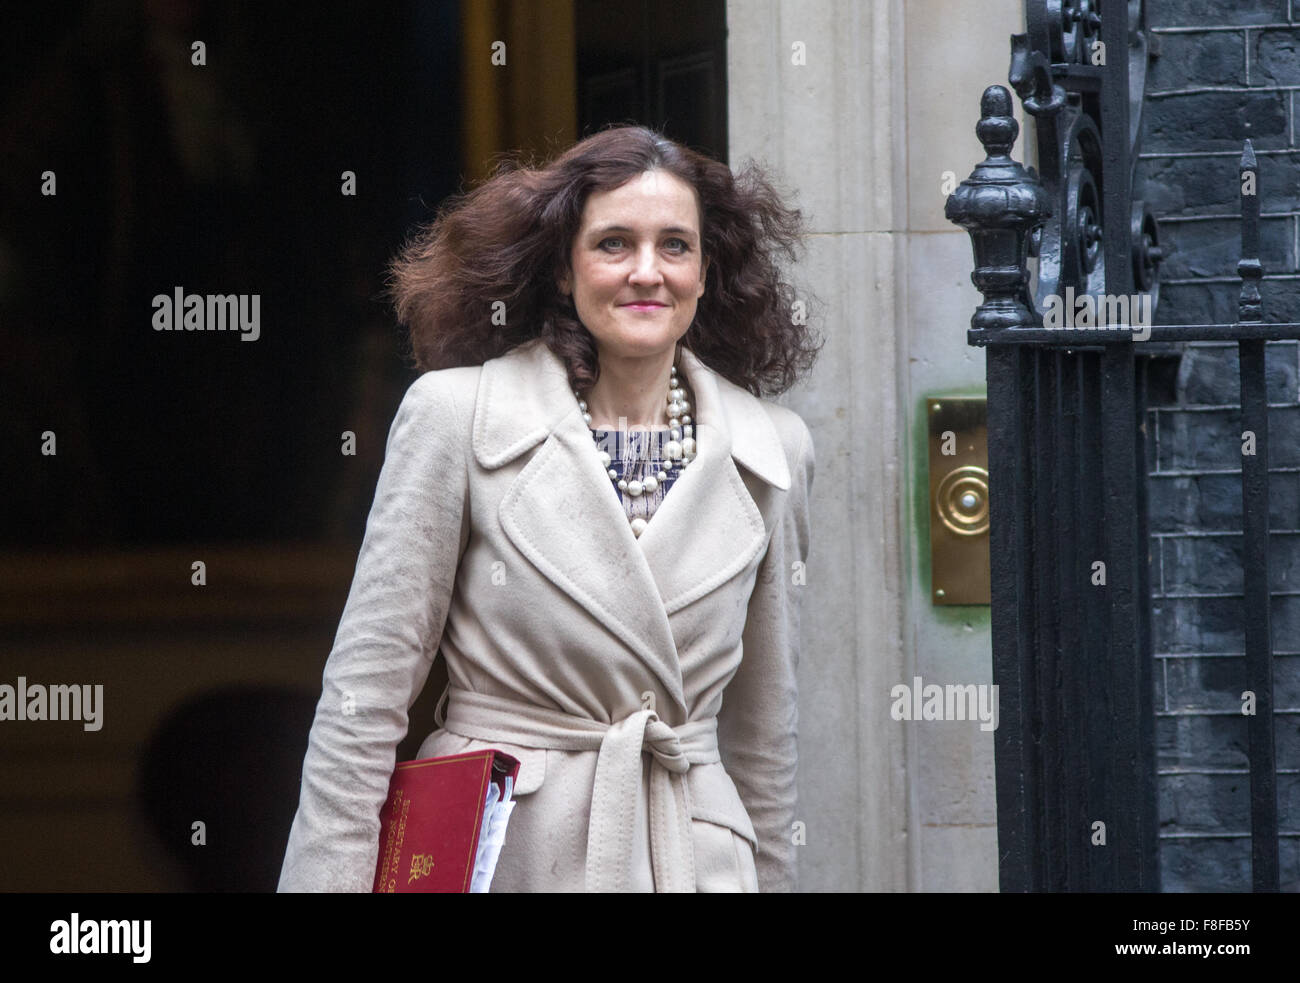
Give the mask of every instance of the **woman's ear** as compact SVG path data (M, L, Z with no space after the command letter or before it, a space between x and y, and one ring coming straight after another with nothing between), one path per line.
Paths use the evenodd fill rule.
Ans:
M568 270L565 268L556 270L555 279L557 289L562 296L571 296L570 275Z

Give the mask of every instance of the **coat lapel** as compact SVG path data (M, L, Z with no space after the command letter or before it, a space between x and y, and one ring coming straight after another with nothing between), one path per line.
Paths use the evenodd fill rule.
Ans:
M497 468L542 443L501 501L499 516L508 538L544 575L584 607L647 664L684 713L686 708L677 650L667 616L720 587L746 567L763 548L767 535L761 514L736 467L736 461L779 490L789 489L790 478L779 436L757 399L710 370L685 348L680 367L695 395L699 452L668 493L638 540L595 453L591 436L570 389L563 362L536 338L484 364L475 409L473 444L476 459L484 468Z

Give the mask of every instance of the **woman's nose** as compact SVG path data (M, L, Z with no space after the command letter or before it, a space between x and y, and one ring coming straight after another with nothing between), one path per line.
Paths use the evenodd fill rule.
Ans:
M632 282L653 284L662 281L662 275L659 265L659 260L652 245L639 249L635 254L633 271L630 278Z

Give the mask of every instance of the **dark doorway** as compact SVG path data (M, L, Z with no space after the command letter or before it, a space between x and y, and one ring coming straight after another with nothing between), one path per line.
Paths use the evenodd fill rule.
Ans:
M633 120L661 128L669 137L727 162L726 35L724 0L640 0L636 3L610 4L601 0L577 0L575 10L577 53L579 136L586 136L608 124Z

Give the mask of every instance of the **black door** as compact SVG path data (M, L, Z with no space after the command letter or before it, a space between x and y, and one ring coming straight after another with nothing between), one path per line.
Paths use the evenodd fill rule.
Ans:
M602 0L578 0L575 7L580 138L613 123L638 122L660 128L667 136L726 162L727 158L726 93L726 29L724 0L647 0L613 5Z

